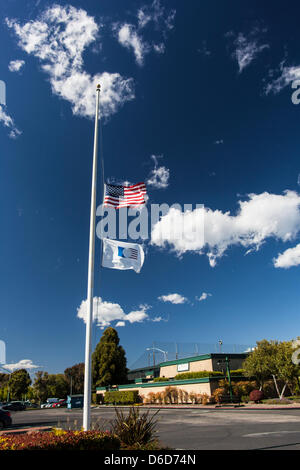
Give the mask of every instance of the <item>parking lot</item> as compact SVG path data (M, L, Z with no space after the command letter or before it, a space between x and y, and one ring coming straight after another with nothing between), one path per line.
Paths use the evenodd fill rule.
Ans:
M228 450L281 449L293 450L300 449L300 410L295 409L279 410L244 410L238 409L224 410L202 409L164 409L159 411L157 429L159 439L166 445L174 449ZM65 428L80 429L82 422L82 409L69 410L65 409L41 409L16 412L11 413L14 428L29 426L57 426ZM110 407L103 407L92 410L92 423L104 429L109 429L109 423L114 417L114 409ZM149 412L154 414L154 409Z

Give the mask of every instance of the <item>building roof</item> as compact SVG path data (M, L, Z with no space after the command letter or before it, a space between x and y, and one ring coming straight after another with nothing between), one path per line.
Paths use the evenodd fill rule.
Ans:
M175 360L171 361L168 361L160 363L160 367L164 367L172 365L183 364L189 362L195 362L210 359L224 359L227 357L230 359L236 358L238 359L242 359L247 357L248 353L244 352L246 353L213 353L196 356L188 357Z

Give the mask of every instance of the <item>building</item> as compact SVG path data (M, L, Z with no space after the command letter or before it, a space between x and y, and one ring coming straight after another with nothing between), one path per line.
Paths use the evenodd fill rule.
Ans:
M218 371L226 375L226 364L225 359L228 358L230 370L234 370L241 369L243 361L247 358L247 353L233 354L212 353L203 355L163 362L156 366L143 367L138 369L130 370L128 374L128 384L114 386L114 389L122 391L129 390L137 390L140 396L146 398L149 393L163 392L167 386L177 387L189 393L206 394L210 397L213 392L218 386L218 381L223 377L210 377L175 380L175 376L183 372ZM98 387L96 390L97 394L103 394L109 387ZM158 376L161 379L166 378L166 381L154 381Z

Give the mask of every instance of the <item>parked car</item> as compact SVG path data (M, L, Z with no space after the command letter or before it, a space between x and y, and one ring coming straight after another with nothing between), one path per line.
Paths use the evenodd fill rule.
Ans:
M28 400L23 402L27 409L28 408L36 408L39 406L35 403L33 403Z
M41 404L41 408L52 408L52 405L59 402L61 400L58 398L48 398L46 402L46 403Z
M51 408L53 404L54 403L50 403L46 402L47 403L41 404L41 408Z
M26 406L20 401L12 401L2 406L2 410L15 411L22 411L26 409Z
M3 410L1 407L0 409L0 429L2 429L4 428L12 425L12 421L11 416L9 411Z
M53 403L52 407L55 408L63 407L67 406L67 400L65 399L60 400L59 402L55 403Z

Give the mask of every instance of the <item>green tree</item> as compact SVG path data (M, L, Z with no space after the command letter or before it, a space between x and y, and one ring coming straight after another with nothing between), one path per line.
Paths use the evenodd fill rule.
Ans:
M28 389L27 394L27 400L34 401L35 401L37 397L36 397L34 389L31 385Z
M64 372L69 389L69 393L71 393L71 384L72 386L72 394L83 394L84 388L84 363L78 363L80 364L76 364L71 367L67 368Z
M67 395L69 391L68 383L64 374L49 374L48 377L47 389L48 397L65 398Z
M275 361L274 360L277 347L278 343L277 341L268 341L265 339L257 342L257 347L251 352L244 362L243 367L245 375L249 377L255 377L259 384L260 390L262 390L265 381L271 378L276 371Z
M5 402L7 400L8 392L8 385L4 386L3 385L0 389L0 401L3 402L1 401Z
M9 374L7 373L0 373L0 388L1 388L6 385L7 385L7 384L9 380Z
M299 366L294 364L292 361L292 356L294 349L291 341L288 342L282 342L277 345L276 353L274 356L275 371L273 375L274 384L278 394L279 398L282 399L287 386L288 386L293 394L295 388L299 383L299 375L300 371ZM283 383L282 389L280 392L279 387L278 380Z
M36 399L41 403L45 402L48 397L48 391L49 375L47 372L39 371L34 375L36 375L33 387L34 394Z
M8 390L9 374L5 373L0 373L0 401L6 401L7 399L8 394Z
M10 374L9 383L8 381L10 395L10 399L13 399L18 400L22 399L22 396L27 394L28 388L31 383L31 381L30 377L28 373L25 369L19 369Z
M122 384L127 382L127 374L128 370L126 366L126 356L123 347L119 345L119 339L117 331L113 328L109 327L104 332L92 356L92 366L93 382L94 386L105 386L109 385Z
M50 397L65 398L69 390L68 383L64 374L49 374L46 372L38 371L32 388L32 392L34 396L34 398L40 402L44 402Z
M292 341L287 342L283 342L262 340L262 341L257 342L257 346L246 359L243 364L245 371L245 375L256 378L262 391L265 381L272 378L279 398L282 399L287 386L289 387L292 393L299 384L299 378L300 368L292 362L292 356L294 349Z

